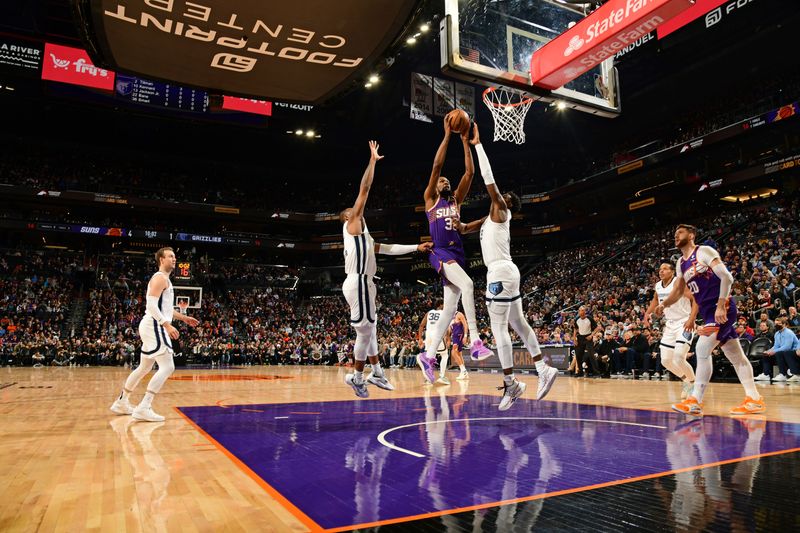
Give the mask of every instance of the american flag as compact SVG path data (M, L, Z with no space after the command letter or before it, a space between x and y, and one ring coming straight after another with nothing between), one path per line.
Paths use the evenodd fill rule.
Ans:
M480 62L480 55L479 51L471 48L462 48L461 53L462 57L469 62L478 63Z

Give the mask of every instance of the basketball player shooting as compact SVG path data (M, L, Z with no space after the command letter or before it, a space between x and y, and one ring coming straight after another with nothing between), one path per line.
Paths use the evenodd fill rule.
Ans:
M765 412L765 402L755 387L752 366L744 353L736 332L737 312L735 301L730 299L733 277L713 247L695 245L697 230L693 225L679 224L675 233L675 246L683 253L676 266L676 281L670 294L656 309L657 314L663 313L665 309L677 303L684 295L684 290L688 287L696 300L704 325L698 329L699 338L696 346L697 368L692 394L683 401L672 406L673 410L690 416L699 417L703 415L703 398L713 370L711 356L713 350L719 343L722 351L731 363L746 393L746 398L741 404L729 410L731 415L745 415Z
M444 294L443 317L426 343L425 350L419 356L424 364L432 364L433 358L426 354L436 354L436 348L442 340L458 308L459 297L461 299L469 330L471 356L475 360L482 360L492 355L491 351L483 345L478 332L475 308L473 282L465 271L465 256L460 234L456 228L460 215L460 208L470 189L474 173L474 167L468 138L469 132L469 122L465 121L467 126L459 132L464 151L465 161L465 171L455 191L452 193L450 181L441 174L451 135L451 123L454 113L464 113L456 110L444 118L444 137L436 153L428 185L424 192L425 206L433 247L428 260L442 278Z
M391 255L402 255L416 252L428 252L432 246L432 242L416 245L376 244L370 234L364 219L364 210L372 183L376 164L383 156L379 154L379 145L374 141L369 141L370 159L361 181L358 196L353 206L340 212L340 220L343 224L344 257L346 278L342 287L343 294L350 307L350 322L356 332L356 340L354 348L354 373L345 376L345 382L354 389L356 396L363 398L368 397L367 382L386 390L394 390L394 386L387 380L379 362L378 354L376 314L376 289L373 279L376 272L376 253ZM372 368L370 376L365 380L363 374L365 363L368 358Z
M522 296L520 292L520 274L510 255L510 222L513 214L521 208L520 198L512 193L502 194L495 182L488 158L481 144L478 127L475 123L471 143L475 146L482 177L491 201L488 217L465 224L457 223L458 229L465 234L480 230L480 241L483 260L487 268L486 301L491 323L491 327L504 375L503 394L499 407L501 411L508 410L526 389L526 384L517 380L514 374L512 343L509 331L509 323L523 341L535 364L539 379L536 400L544 398L550 390L558 374L558 370L544 362L536 334L526 320L522 305Z

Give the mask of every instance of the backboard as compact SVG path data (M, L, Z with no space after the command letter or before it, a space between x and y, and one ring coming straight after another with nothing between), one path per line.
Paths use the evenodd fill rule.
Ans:
M188 302L188 309L201 309L202 305L202 295L203 291L202 287L184 286L174 285L173 288L175 296L174 309L179 310L180 302Z
M548 102L561 101L571 108L607 117L617 116L621 110L618 77L612 57L562 87L552 91L531 85L530 80L531 56L548 42L585 17L580 5L563 3L557 0L445 0L445 16L440 26L441 60L442 70L452 76L486 86L502 86L524 91L534 98Z

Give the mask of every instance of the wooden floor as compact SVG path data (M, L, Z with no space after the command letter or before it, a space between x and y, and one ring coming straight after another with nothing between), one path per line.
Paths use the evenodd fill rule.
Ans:
M177 370L154 403L154 409L168 418L164 423L135 423L128 417L116 417L108 409L129 371L117 368L0 368L0 531L304 531L310 528L277 495L223 452L177 411L174 407L302 402L353 399L353 391L342 383L346 369L330 367L250 367L230 370ZM679 382L575 379L560 377L547 400L668 411L670 403L679 399ZM800 423L800 386L760 386L768 405L767 420ZM398 389L392 393L371 388L372 399L420 397L432 394L417 370L390 370L386 373ZM706 413L724 415L745 396L737 383L713 383L706 396ZM498 374L472 373L468 383L457 382L451 372L452 385L445 389L446 395L500 394L495 388L501 381ZM535 376L521 377L530 384L526 397L537 387ZM132 400L138 401L144 389L143 383Z

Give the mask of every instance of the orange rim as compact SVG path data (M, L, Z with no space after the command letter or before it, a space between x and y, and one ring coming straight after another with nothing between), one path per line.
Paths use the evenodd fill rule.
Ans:
M488 87L483 93L483 100L485 104L496 108L517 107L523 105L527 105L533 102L533 98L525 96L520 95L521 99L520 102L514 103L504 104L491 101L487 96L498 89L495 87Z

